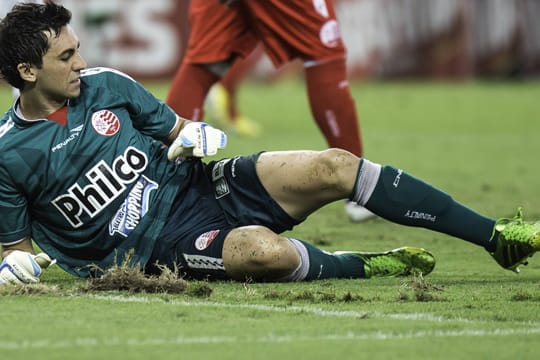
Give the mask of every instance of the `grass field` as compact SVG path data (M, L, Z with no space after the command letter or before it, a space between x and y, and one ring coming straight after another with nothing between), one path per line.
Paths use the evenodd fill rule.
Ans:
M438 258L435 271L424 279L401 278L327 281L287 284L262 284L223 282L190 284L187 294L178 295L79 291L87 281L73 278L56 268L49 269L42 277L44 287L25 294L0 291L0 359L402 359L537 359L540 347L540 256L532 259L519 275L500 269L485 251L465 242L421 229L405 228L380 220L362 224L348 223L341 202L326 207L290 233L297 237L310 241L328 250L381 250L406 245L426 247ZM374 161L398 166L448 191L458 200L492 217L511 217L518 206L523 206L526 219L540 219L540 170L538 166L540 149L540 83L355 83L352 88L360 116L367 157ZM267 85L248 83L241 89L241 110L264 125L264 136L257 139L242 139L231 135L224 156L261 150L298 149L320 149L326 146L311 118L302 82L285 81ZM160 99L165 97L168 84L147 84ZM11 102L9 88L0 88L2 110Z

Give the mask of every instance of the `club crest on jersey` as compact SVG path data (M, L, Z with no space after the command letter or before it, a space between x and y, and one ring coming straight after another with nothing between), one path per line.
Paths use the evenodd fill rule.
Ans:
M80 186L77 182L69 188L67 193L59 196L51 202L60 212L71 225L72 227L77 228L84 224L80 217L85 214L93 218L117 198L127 187L127 185L137 181L148 165L148 160L146 154L131 146L126 148L123 154L114 159L111 165L101 160L85 174L85 178L90 182L85 186Z
M151 191L158 188L158 184L143 175L141 175L112 220L109 225L109 231L110 235L117 233L125 237L127 237L136 227L147 212L148 212L150 195Z
M209 247L213 240L216 238L220 231L218 230L212 230L214 231L209 231L200 235L196 240L195 243L195 247L197 250L201 251Z
M120 120L112 111L108 110L101 110L92 114L91 121L93 127L96 132L101 135L107 136L111 136L115 134L119 131L120 127Z

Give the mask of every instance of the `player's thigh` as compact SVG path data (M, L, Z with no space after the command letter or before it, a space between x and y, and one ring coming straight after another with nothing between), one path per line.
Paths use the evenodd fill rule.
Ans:
M348 197L353 189L359 165L361 160L349 152L339 149L330 149L322 151L288 151L268 152L261 154L257 162L257 174L261 183L275 201L289 214L294 218L301 219L305 217L322 206L334 201Z

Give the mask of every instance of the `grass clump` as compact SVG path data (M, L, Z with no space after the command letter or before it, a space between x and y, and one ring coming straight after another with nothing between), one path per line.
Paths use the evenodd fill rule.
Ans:
M105 270L99 270L103 273L100 277L90 278L87 284L81 287L82 292L109 291L127 291L133 293L160 293L177 294L184 293L188 287L187 281L182 278L177 270L174 271L165 266L157 264L156 265L160 271L158 275L149 275L137 267L133 267L129 265L130 258L126 258L122 264L117 264Z
M433 284L427 280L420 274L412 277L413 278L408 279L402 283L399 289L399 293L398 298L401 301L407 301L412 299L419 302L441 301L444 299L434 294L437 292L442 292L443 288L439 286Z

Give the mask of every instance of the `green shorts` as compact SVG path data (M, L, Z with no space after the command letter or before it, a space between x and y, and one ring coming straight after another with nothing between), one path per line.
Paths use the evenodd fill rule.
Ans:
M223 243L226 236L233 228L250 225L262 225L278 233L291 229L300 222L287 214L270 196L259 180L255 166L260 153L251 155L213 161L207 164L198 161L193 163L190 179L186 188L177 195L166 223L157 241L151 258L147 266L147 272L154 273L157 269L153 265L157 262L172 268L176 266L185 278L229 279L223 266L222 253Z

